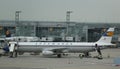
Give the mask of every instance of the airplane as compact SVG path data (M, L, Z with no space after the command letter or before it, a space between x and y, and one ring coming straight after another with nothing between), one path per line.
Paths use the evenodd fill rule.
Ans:
M44 55L48 55L50 56L55 55L59 58L61 58L64 53L83 53L87 55L88 55L89 51L90 52L96 51L96 48L97 50L100 51L102 49L106 48L107 46L111 46L116 45L111 43L113 34L114 34L114 28L109 28L101 37L98 41L94 42L9 42L9 49L10 55L8 56L13 57L17 57L18 53L21 54L19 53L29 52L42 53ZM99 47L99 48L97 49L96 46ZM98 52L98 53L102 53L101 52ZM100 48L100 50L98 50L99 49Z

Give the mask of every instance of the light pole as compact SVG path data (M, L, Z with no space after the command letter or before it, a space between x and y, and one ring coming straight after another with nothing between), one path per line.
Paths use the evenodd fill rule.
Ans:
M19 13L21 13L21 11L17 11L15 12L16 34L18 36L21 34L19 33L20 32ZM19 31L19 32L18 31Z
M70 36L68 35L69 33L69 28L70 18L70 14L73 12L71 11L67 11L66 14L66 21L67 29L65 39L66 41L66 36ZM69 64L73 63L70 61L70 57L68 60L68 64Z
M67 29L66 34L68 37L69 32L68 34L69 31L69 27L70 19L70 13L72 13L72 11L67 11L66 14L66 19Z

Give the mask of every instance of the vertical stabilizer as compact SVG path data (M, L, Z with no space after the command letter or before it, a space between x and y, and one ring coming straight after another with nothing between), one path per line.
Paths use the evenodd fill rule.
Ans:
M102 42L107 43L111 43L113 34L114 34L114 29L116 28L109 28L102 36L97 42Z

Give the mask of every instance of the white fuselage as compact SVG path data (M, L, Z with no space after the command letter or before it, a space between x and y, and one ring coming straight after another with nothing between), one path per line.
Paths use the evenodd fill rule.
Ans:
M20 42L18 43L18 47L17 51L24 52L41 52L46 49L50 49L48 50L53 49L61 49L65 48L67 51L72 52L82 52L80 53L84 52L88 52L95 51L95 43L91 42L92 43L82 42L83 43L79 42Z

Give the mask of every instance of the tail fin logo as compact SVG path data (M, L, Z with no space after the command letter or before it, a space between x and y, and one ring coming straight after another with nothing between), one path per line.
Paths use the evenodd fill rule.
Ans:
M106 32L103 36L113 36L114 34L115 33L108 31L110 32Z
M107 36L113 36L115 34L113 32L109 32L108 31Z

